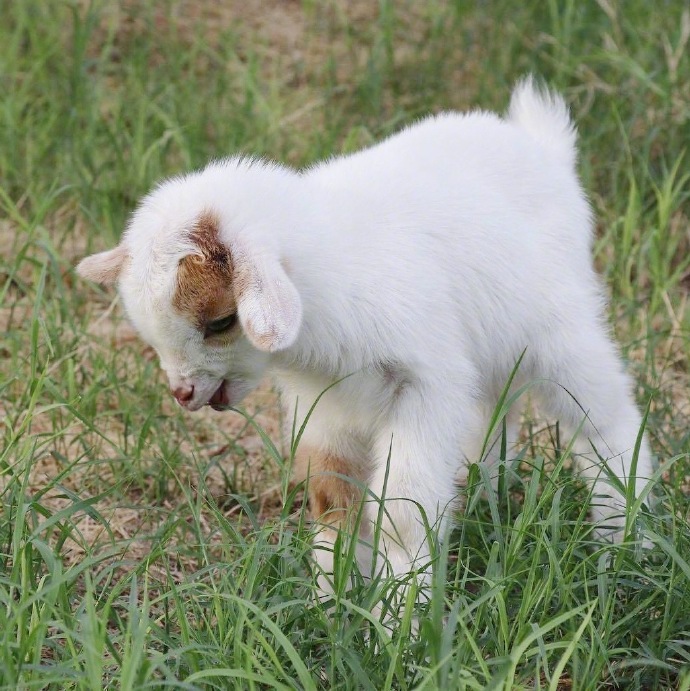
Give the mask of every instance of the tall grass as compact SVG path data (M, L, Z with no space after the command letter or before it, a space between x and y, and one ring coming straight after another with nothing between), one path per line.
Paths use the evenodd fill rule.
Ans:
M690 688L690 534L687 497L690 490L690 308L690 205L690 13L683 2L492 2L263 3L87 2L6 3L0 31L0 380L0 686L9 689L187 688L494 689ZM567 440L560 440L557 425L529 419L521 449L507 458L497 493L482 468L472 467L460 526L436 553L431 604L415 608L411 593L385 626L371 612L402 584L360 577L345 543L338 565L342 587L328 609L314 598L309 524L301 492L287 481L290 450L280 445L271 398L256 399L246 419L231 414L189 419L171 406L151 354L128 332L112 294L74 281L74 259L115 243L135 202L157 179L241 150L299 165L369 144L426 113L449 108L504 108L514 80L531 70L565 93L579 126L582 176L598 220L596 259L612 295L612 323L637 381L640 405L649 407L647 427L661 464L656 512L633 506L655 548L643 556L632 543L606 549L592 540L586 514L587 491L571 474Z

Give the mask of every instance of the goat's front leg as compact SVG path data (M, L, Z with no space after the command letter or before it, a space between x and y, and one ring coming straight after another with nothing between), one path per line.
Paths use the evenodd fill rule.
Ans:
M376 569L379 573L402 576L414 571L417 575L421 598L425 597L424 591L431 579L431 541L434 533L441 539L445 536L458 494L456 480L464 449L468 448L473 437L480 433L481 419L478 408L470 395L459 395L457 389L449 396L449 389L443 381L438 387L407 387L392 407L387 423L380 429L375 446L376 465L370 485L370 496L365 507L376 547Z

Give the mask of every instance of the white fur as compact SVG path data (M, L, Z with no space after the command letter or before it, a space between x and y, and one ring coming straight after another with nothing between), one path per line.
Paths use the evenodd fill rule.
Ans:
M526 352L515 384L534 380L544 408L574 431L588 414L580 436L591 441L621 480L629 480L632 451L641 422L623 365L606 327L603 292L591 262L592 223L590 209L575 172L575 133L562 98L538 91L528 79L515 89L507 118L484 112L446 113L425 119L365 151L325 161L302 172L262 161L233 158L213 163L201 171L164 182L146 198L135 213L122 241L129 254L118 281L127 312L144 339L157 349L172 386L194 385L191 411L205 404L224 378L229 381L231 403L236 403L268 371L275 377L290 415L297 406L299 424L319 394L345 376L322 397L307 425L303 443L348 459L366 450L372 494L386 497L385 551L396 574L423 563L429 552L420 511L443 533L456 492L455 481L468 462L477 461L492 409L521 353ZM187 236L196 219L209 210L220 218L222 238L236 260L256 277L239 301L239 318L247 334L226 348L209 347L196 329L170 306L177 265L182 256L195 251ZM593 517L620 529L625 500L604 481L591 448L582 472L593 481L599 498ZM637 492L652 472L648 443L644 439L639 454ZM510 415L509 429L516 436L516 414Z

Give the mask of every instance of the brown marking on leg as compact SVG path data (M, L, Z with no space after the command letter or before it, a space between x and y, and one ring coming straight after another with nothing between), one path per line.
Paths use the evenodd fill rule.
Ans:
M199 252L184 256L179 262L176 287L172 301L173 307L201 329L209 322L226 316L236 311L237 306L233 288L233 264L230 251L219 238L219 221L212 213L204 213L198 219L188 236Z
M330 526L337 528L347 525L358 510L362 499L362 484L364 480L358 464L332 454L314 451L310 449L300 449L295 460L294 473L296 481L308 480L308 488L311 512L313 517Z

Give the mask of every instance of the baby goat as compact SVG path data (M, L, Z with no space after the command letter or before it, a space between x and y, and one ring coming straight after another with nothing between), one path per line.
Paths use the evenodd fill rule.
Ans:
M164 181L141 202L117 248L85 258L77 268L83 278L118 286L127 314L143 339L155 347L175 398L187 410L234 407L270 371L279 387L290 418L301 425L316 399L323 393L307 423L295 463L298 479L309 477L310 506L321 527L317 557L324 574L331 572L335 536L355 507L364 506L359 535L366 541L379 512L382 516L381 549L395 575L418 569L427 580L430 549L426 524L444 534L456 497L456 482L471 461L496 462L498 443L480 459L492 410L523 352L514 387L530 380L543 408L582 439L577 449L583 475L594 487L593 519L617 539L624 529L625 498L602 470L601 457L621 483L633 482L638 496L652 471L647 439L640 444L635 477L631 477L633 453L641 421L624 368L605 322L603 290L591 262L592 216L576 174L576 135L562 98L536 88L529 78L515 88L506 118L480 111L434 115L357 154L335 157L300 172L265 160L236 157L211 163L201 171ZM515 406L506 420L509 438L516 440L519 412ZM369 496L386 498L383 512Z

